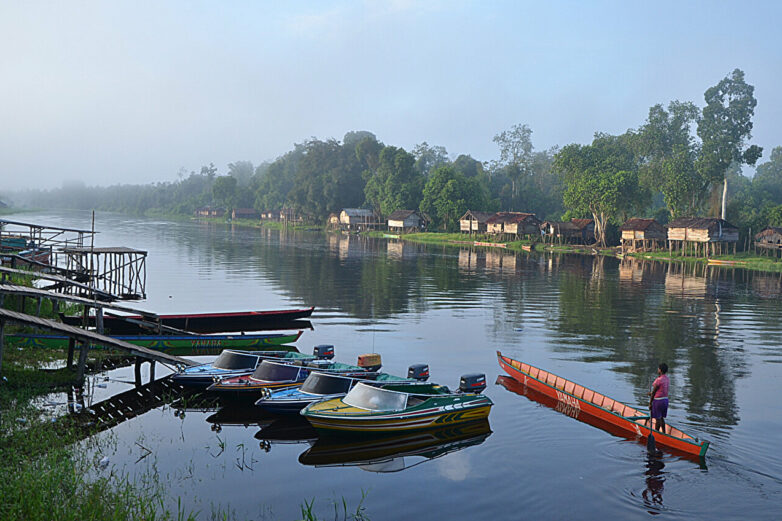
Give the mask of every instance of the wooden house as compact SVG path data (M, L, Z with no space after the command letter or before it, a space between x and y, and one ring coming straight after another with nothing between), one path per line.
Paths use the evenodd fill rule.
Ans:
M782 255L782 227L773 227L769 226L754 236L754 245L756 249L762 250L765 252L773 252L775 257L779 251Z
M260 212L260 219L263 220L267 220L271 221L278 220L280 216L278 211L266 210Z
M340 223L339 216L339 215L335 213L330 213L327 219L327 227L333 229L338 228Z
M346 229L364 230L376 227L379 223L376 215L371 209L364 209L346 208L341 211L339 217L340 226Z
M654 219L631 218L621 226L621 241L622 251L646 251L650 250L655 251L658 246L664 246L667 235L666 229Z
M460 231L464 233L487 233L487 220L492 217L495 213L468 210L459 220L460 226Z
M261 216L259 212L253 208L234 208L232 212L232 219L247 219L258 220Z
M303 216L299 212L293 208L285 207L280 210L279 215L279 219L284 222L303 222L304 220Z
M544 241L553 243L556 242L561 244L566 243L573 243L592 244L595 240L595 236L594 231L595 227L593 219L572 219L569 221L546 221L541 225L541 229L544 236Z
M498 212L486 220L488 233L517 236L530 236L539 237L541 221L535 215L530 213L514 212Z
M415 210L396 210L388 218L387 223L389 230L409 231L420 230L424 228L426 224L426 220L424 216Z
M199 208L195 212L196 216L200 217L217 218L225 216L225 209L217 207L208 206Z
M684 254L690 253L707 256L717 254L728 253L730 244L733 244L733 252L735 253L739 235L738 228L719 218L679 218L668 224L667 231L668 250L672 251L677 249Z

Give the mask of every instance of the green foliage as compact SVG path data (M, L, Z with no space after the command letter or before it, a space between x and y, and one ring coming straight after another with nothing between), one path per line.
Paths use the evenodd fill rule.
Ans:
M429 176L432 171L449 162L447 152L444 146L431 146L425 141L414 147L412 153L415 159L415 166L419 173L425 177Z
M488 203L488 190L479 177L469 178L451 166L441 166L433 172L427 181L423 191L423 199L420 206L421 210L429 215L434 226L446 230L454 230L458 228L458 218L471 208L485 208Z
M713 183L719 183L726 179L725 173L732 163L754 165L762 153L762 148L754 145L745 148L745 141L751 138L752 120L757 102L754 96L754 87L745 83L743 71L735 69L731 74L705 92L706 107L698 124L697 132L702 141L701 153L698 162L698 169L703 177ZM726 203L723 197L723 210Z
M565 147L555 155L554 166L563 177L566 187L564 195L565 205L577 212L590 212L595 220L595 235L598 242L605 246L605 229L610 219L624 218L626 213L638 203L638 181L635 158L626 136L612 136L604 134L597 134L591 145L572 144Z
M396 210L418 208L421 202L424 177L416 170L414 157L403 149L391 146L387 146L382 149L379 155L377 169L369 174L364 190L366 201L370 206L383 215L388 215Z
M234 208L237 197L238 189L238 180L230 175L226 176L217 177L212 187L213 198L216 203L226 208Z

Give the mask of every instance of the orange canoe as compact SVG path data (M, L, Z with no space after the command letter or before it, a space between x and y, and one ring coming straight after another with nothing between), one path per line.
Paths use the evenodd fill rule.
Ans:
M497 355L500 366L515 380L527 387L556 400L568 409L568 415L578 418L581 413L618 428L610 430L632 438L647 439L650 431L650 419L648 413L640 411L587 388L541 369L505 356L498 351ZM709 446L709 441L702 441L679 430L666 423L665 432L653 430L656 445L668 448L675 452L690 456L704 457Z

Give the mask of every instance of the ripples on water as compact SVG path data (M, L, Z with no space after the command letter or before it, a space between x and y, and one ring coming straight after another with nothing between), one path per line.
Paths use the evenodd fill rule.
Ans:
M224 426L220 434L210 430L209 412L188 411L184 420L163 407L114 427L117 450L111 459L115 469L136 473L154 467L171 489L173 507L180 496L188 509L210 512L213 504L231 508L242 518L291 519L299 515L298 505L314 496L327 514L329 498L355 505L364 489L370 519L429 518L639 519L662 513L666 519L777 519L782 497L782 411L778 399L782 374L780 276L710 267L694 267L587 256L515 253L434 246L344 236L259 230L202 223L178 223L98 215L98 246L127 246L149 250L147 298L139 307L162 312L282 308L315 305L314 331L306 331L298 345L303 352L320 343L335 344L338 359L350 362L363 352L380 352L387 371L402 375L410 363L429 362L433 380L455 387L460 373L485 372L491 383L500 372L494 353L497 349L633 405L643 405L651 376L661 359L671 365L671 423L690 433L713 441L705 467L668 455L649 461L643 444L616 437L492 384L485 393L495 402L490 418L492 434L483 442L395 473L372 473L357 467L308 467L297 462L307 443L273 444L267 453L254 438L258 425ZM89 228L88 214L38 215L18 219L55 225ZM133 369L112 371L106 388L94 387L94 401L126 388ZM139 437L155 455L137 463ZM243 456L255 461L251 469L236 463Z

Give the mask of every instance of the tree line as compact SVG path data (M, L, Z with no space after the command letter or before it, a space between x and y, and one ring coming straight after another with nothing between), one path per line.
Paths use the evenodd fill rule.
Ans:
M350 207L371 208L384 217L399 209L417 209L429 215L434 229L449 231L458 228L457 218L468 209L486 211L526 211L552 221L586 216L595 219L597 240L604 243L628 217L654 217L663 223L681 216L715 216L728 219L745 233L770 225L782 225L782 146L772 149L769 160L757 165L753 178L743 176L743 165L756 166L764 150L750 143L756 102L753 86L746 83L744 73L738 68L704 92L705 106L701 109L692 102L673 101L652 106L644 123L619 135L596 132L592 142L536 151L532 142L532 129L521 123L494 136L499 158L484 163L464 153L453 158L444 147L421 143L409 150L384 143L369 131L350 131L340 140L308 139L273 161L256 166L247 160L230 163L221 175L213 163L191 173L181 170L176 181L142 185L118 185L106 187L64 186L58 189L29 191L16 197L28 204L51 207L91 208L134 213L174 213L190 215L201 206L252 207L260 211L290 208L312 222L324 222L328 215Z

